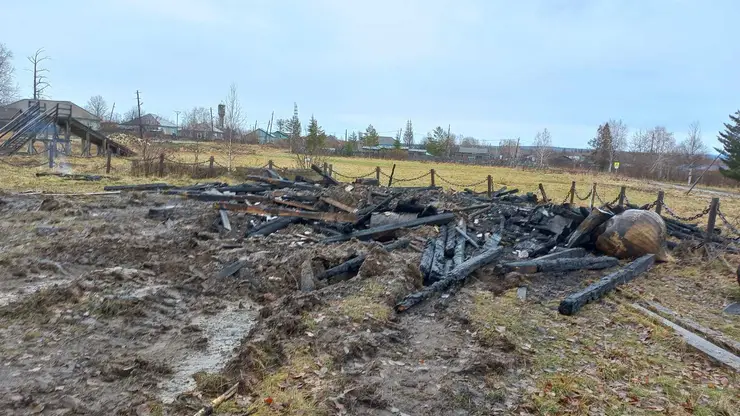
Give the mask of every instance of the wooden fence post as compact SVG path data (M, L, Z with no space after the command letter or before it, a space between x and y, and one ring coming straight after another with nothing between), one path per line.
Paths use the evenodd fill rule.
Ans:
M570 204L571 206L574 205L574 201L576 192L576 182L574 181L572 181L571 187L570 200Z
M214 165L215 159L213 155L211 155L209 159L209 175L210 177L214 177L215 176Z
M164 153L160 153L159 158L158 175L159 177L163 177L164 175L164 163L165 157Z
M544 202L545 203L547 203L549 201L542 183L539 183L538 187L542 195Z
M621 186L620 191L619 197L618 204L619 207L623 207L626 194L626 186Z
M106 169L106 174L109 174L111 169L111 152L109 148L107 148L106 154L107 152Z
M716 221L716 218L719 206L719 198L716 197L711 200L708 220L706 233L705 240L705 246L709 249L709 243L711 243Z
M430 178L431 187L435 187L435 169L430 169Z
M273 167L274 165L272 160L268 160L268 169L273 170Z
M664 190L659 190L657 198L657 202L655 206L655 212L659 214L660 215L662 211L662 209L664 198Z
M54 156L56 144L55 143L55 138L54 140L53 136L51 141L48 145L49 159L49 168L53 170L54 164Z
M381 173L381 168L378 166L376 166L376 178L379 184Z
M596 195L597 189L597 184L595 183L593 183L591 195L590 209L592 209L594 208Z
M333 177L333 164L329 164L328 167L328 175L329 177Z
M487 197L490 198L492 197L493 188L493 184L492 175L488 175L487 178Z
M324 175L327 175L328 173L328 165L325 161L323 164L323 171Z
M389 178L388 187L391 187L393 179L393 177L395 172L396 164L394 163L392 167L392 170Z

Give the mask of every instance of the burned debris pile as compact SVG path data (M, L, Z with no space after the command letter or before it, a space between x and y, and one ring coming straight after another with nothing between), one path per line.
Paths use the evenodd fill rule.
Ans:
M402 312L427 299L459 287L477 270L486 267L490 275L503 277L512 272L524 275L537 273L560 274L583 270L616 269L594 284L567 297L560 306L560 313L570 314L648 269L656 261L670 261L666 241L668 235L681 238L701 231L695 226L674 220L666 221L654 212L621 206L589 209L568 204L559 205L539 200L534 193L520 194L518 190L503 188L488 195L467 190L463 192L445 191L438 187L380 187L359 181L351 184L338 182L315 167L314 180L301 176L294 177L266 169L263 175L248 176L249 181L241 184L209 183L177 188L164 183L109 187L105 190L126 191L154 191L212 204L215 212L212 231L228 235L241 244L278 233L295 245L303 247L320 247L354 240L361 248L318 268L302 270L295 288L307 291L353 277L364 263L369 247L366 242L378 242L386 251L403 250L419 256L419 271L423 278L423 285L399 301L394 310ZM219 278L231 277L247 264L242 258L223 267ZM166 206L150 211L150 218L166 220L175 206ZM274 256L285 256L288 252L275 252Z

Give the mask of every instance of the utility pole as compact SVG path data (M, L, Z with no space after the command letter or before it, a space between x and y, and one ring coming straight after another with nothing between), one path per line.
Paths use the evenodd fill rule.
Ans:
M270 135L273 122L274 114L274 110L271 115L271 118L269 124L268 122L268 127L267 134Z
M111 109L111 112L109 117L109 121L110 121L114 120L112 119L115 107L115 103L114 101Z
M179 131L179 114L182 112L178 110L175 110L176 118L176 127Z
M214 128L214 124L213 117L212 107L210 107L211 126L211 134L212 132L211 138L213 139Z
M143 159L146 159L147 146L147 142L144 138L144 134L141 115L141 103L140 94L138 90L136 92L137 102L138 120L140 140L142 141L143 145L143 156L142 154Z

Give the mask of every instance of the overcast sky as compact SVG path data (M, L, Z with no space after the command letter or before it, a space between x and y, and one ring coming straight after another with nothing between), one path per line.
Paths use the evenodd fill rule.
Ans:
M135 105L135 90L141 90L145 110L175 120L175 111L199 106L214 107L226 97L230 82L236 82L250 122L266 126L273 110L276 117L290 117L295 100L304 123L313 113L327 132L343 136L345 130L364 130L371 122L380 133L390 135L412 119L417 139L437 125L496 144L500 139L521 137L523 144L530 144L538 130L548 127L557 146L584 147L599 125L610 118L622 118L632 130L664 124L681 141L691 120L700 121L704 138L711 146L726 117L740 108L740 26L736 25L740 2L729 0L523 0L519 2L486 0L230 0L37 0L3 2L0 38L15 54L16 75L23 95L31 95L31 77L25 57L42 46L52 59L48 63L51 98L84 104L91 95L101 94L122 113Z

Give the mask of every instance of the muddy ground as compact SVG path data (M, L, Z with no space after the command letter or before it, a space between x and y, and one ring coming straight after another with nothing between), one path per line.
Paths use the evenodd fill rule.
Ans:
M490 296L512 297L511 308L498 312L522 316L524 302L546 315L556 316L557 301L600 275L596 272L529 276L497 276L492 267L480 270L467 286L399 315L392 311L393 304L420 286L418 238L436 233L429 227L403 233L412 240L412 247L388 253L376 243L349 242L327 246L315 242L311 227L297 224L268 237L241 239L250 217L231 214L232 233L213 225L218 217L210 204L155 194L133 193L98 197L45 197L41 195L0 195L0 414L191 415L235 382L241 384L236 398L218 408L224 414L473 415L546 413L531 396L543 387L531 376L531 369L540 365L536 345L526 337L552 341L558 336L539 315L528 320L527 334L486 320ZM370 253L356 277L329 285L320 282L313 292L298 292L302 274L335 266L359 252ZM233 277L216 277L223 266L241 258L247 265ZM146 218L150 208L177 205L169 218ZM526 302L512 295L520 285L528 287ZM577 332L579 321L557 323ZM618 306L608 302L600 306L611 313L619 310ZM691 352L682 352L684 359L705 362ZM711 377L728 378L720 369ZM731 378L723 385L732 388L737 381ZM561 372L564 368L555 366L544 371ZM572 402L561 403L566 411Z

